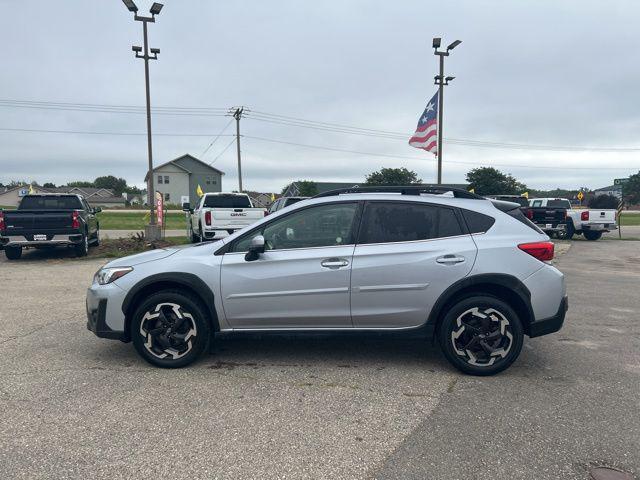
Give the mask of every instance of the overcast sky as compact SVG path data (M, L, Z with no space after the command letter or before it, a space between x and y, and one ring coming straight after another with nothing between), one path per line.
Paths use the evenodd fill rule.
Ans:
M431 48L431 37L442 36L445 44L457 39L464 41L446 61L446 74L457 77L445 91L445 138L532 145L606 148L610 151L516 149L444 144L444 182L462 182L467 171L475 166L495 166L533 187L603 187L640 169L640 4L637 0L589 1L427 1L327 0L323 2L166 0L163 12L149 28L150 45L161 49L160 60L151 63L152 106L225 108L241 104L253 111L407 134L405 140L356 135L263 122L249 116L241 121L242 132L249 137L378 154L357 154L242 138L244 189L276 192L291 180L362 181L366 174L382 167L406 167L416 171L426 183L435 181L435 156L406 144L427 101L433 94L437 62ZM135 59L130 45L142 43L142 24L134 21L120 0L0 0L0 100L144 106L143 60ZM0 182L18 179L60 183L111 174L142 186L147 164L145 135L100 135L6 131L12 129L132 133L145 134L145 118L142 114L10 107L0 105ZM198 157L230 120L225 116L154 115L153 132L204 136L155 136L153 141L155 165L188 152ZM235 144L219 155L234 137L221 136L201 159L224 171L223 190L237 189ZM136 0L141 11L147 11L151 2ZM231 124L223 135L235 132Z

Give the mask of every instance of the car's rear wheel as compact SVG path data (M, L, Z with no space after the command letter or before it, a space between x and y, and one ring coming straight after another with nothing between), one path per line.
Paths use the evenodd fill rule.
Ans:
M438 336L440 345L446 357L456 368L465 373L473 375L493 375L509 367L518 357L522 348L524 336L522 324L514 310L506 303L492 296L479 295L464 299L448 310L439 327Z
M4 247L5 255L8 260L17 260L21 258L22 252L23 250L21 246L6 246L8 247Z
M188 293L175 290L168 290L156 293L145 299L135 311L131 324L131 337L137 351L145 360L154 365L165 368L178 368L186 366L193 362L207 349L210 339L210 325L204 308L199 300Z
M584 236L586 240L593 241L599 240L602 236L602 232L596 231L584 231Z

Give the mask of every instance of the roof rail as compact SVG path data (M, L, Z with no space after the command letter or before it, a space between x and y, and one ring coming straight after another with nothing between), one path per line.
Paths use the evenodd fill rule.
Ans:
M452 192L454 197L458 198L486 200L481 196L463 189L456 188L439 185L417 184L416 185L400 186L357 186L332 190L318 194L312 198L317 198L335 196L342 194L355 193L399 193L403 195L438 194Z

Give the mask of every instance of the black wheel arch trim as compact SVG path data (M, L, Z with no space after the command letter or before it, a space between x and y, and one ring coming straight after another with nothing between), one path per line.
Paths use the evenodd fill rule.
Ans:
M528 288L518 279L512 275L504 274L479 274L463 278L446 289L440 296L432 308L425 326L429 332L434 333L439 321L443 318L444 311L443 310L457 295L466 290L472 290L477 286L479 294L483 292L482 287L493 286L503 289L509 290L519 301L520 305L514 305L515 309L518 310L519 316L523 316L526 318L521 318L525 334L530 335L530 326L535 318L531 302L531 294ZM508 302L510 299L501 299Z
M129 290L122 304L122 310L125 316L125 332L129 331L132 313L130 310L137 302L139 293L154 285L175 285L179 287L183 287L193 292L202 301L205 308L210 317L213 332L219 331L218 317L215 307L214 298L214 294L206 283L194 274L179 272L165 272L147 277L136 284Z

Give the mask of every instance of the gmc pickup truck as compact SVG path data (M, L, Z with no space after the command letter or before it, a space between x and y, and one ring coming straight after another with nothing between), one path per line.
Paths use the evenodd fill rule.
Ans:
M617 213L615 209L573 209L569 200L560 198L538 198L530 200L530 206L534 209L564 209L566 212L566 219L565 224L566 232L561 238L571 239L574 235L583 234L586 240L594 241L600 239L603 233L617 229L616 216Z
M44 248L58 246L74 247L77 256L87 256L90 242L98 246L100 239L99 224L95 214L101 211L100 207L92 208L82 196L65 194L41 194L25 196L20 203L17 210L5 211L0 211L0 242L8 260L16 260L21 257L23 248Z
M188 213L188 236L193 243L214 239L218 233L226 232L231 234L267 216L267 211L262 208L254 208L250 198L247 194L239 193L206 193L200 199L195 209L191 209L189 204L183 204L183 210Z

